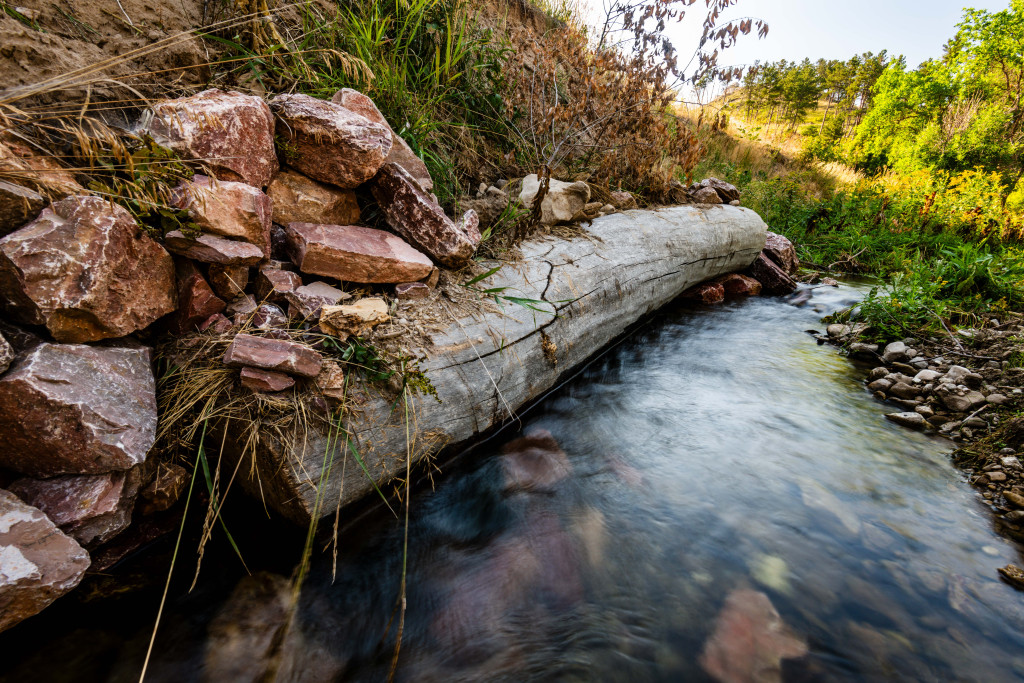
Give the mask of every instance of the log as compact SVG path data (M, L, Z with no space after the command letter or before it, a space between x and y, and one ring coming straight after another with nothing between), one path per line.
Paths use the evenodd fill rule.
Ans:
M644 316L654 312L693 285L749 266L765 246L766 225L752 209L727 206L681 206L658 210L635 210L599 218L587 227L590 237L570 240L541 239L522 245L523 263L507 264L480 287L509 287L508 294L545 301L556 317L506 303L500 313L481 311L452 325L418 355L428 358L422 365L442 402L420 395L410 400L408 430L403 411L380 398L370 398L348 423L361 457L378 487L404 473L407 449L414 462L444 446L454 446L515 416L515 411L552 388L563 374L578 366ZM303 525L373 492L373 483L336 436L311 432L297 433L297 428L289 434L262 434L252 469L248 460L240 472L254 472L242 484L280 514ZM237 460L239 444L228 439L227 457Z

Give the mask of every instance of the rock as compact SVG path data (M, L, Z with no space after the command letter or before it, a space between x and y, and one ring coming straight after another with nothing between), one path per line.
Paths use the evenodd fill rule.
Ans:
M400 166L412 176L423 190L428 193L433 190L433 183L426 165L413 151L403 138L396 134L371 99L365 95L355 90L344 88L336 93L331 101L371 121L388 127L392 134L393 146L384 163L394 163ZM303 221L312 222L334 223L336 221Z
M0 334L0 376L7 370L14 359L15 355L14 349L2 334Z
M125 209L96 197L76 196L54 203L29 225L0 239L0 304L20 323L46 326L56 340L66 342L93 341L126 335L146 327L160 317L175 310L174 261L160 245L140 233L140 227Z
M1003 491L1003 496L1009 504L1019 509L1024 509L1024 495L1011 491Z
M191 96L157 103L152 109L152 119L145 127L157 142L175 151L183 158L201 160L213 169L217 177L222 180L244 182L258 188L266 187L279 168L274 139L274 118L269 107L258 97L212 89Z
M925 384L932 383L942 376L940 372L928 369L924 369L917 373L913 378L915 382L919 382Z
M613 206L620 210L628 210L637 208L637 203L635 198L631 193L624 191L614 191L610 193Z
M999 568L998 571L1002 578L1008 583L1021 590L1024 590L1024 569L1012 564L1009 564L1005 567Z
M737 273L732 273L713 280L713 282L723 286L726 298L744 297L760 295L762 288L760 283L753 278Z
M0 631L6 630L25 619L34 615L78 585L90 563L89 555L79 544L58 530L43 512L24 503L11 493L0 489Z
M283 310L274 304L265 303L259 305L252 311L248 313L237 313L234 319L235 324L241 326L248 324L254 328L262 330L284 330L287 326L289 318L285 314Z
M86 547L100 545L126 529L130 522L141 478L138 466L124 472L116 472L94 475L73 475L44 479L22 478L12 483L7 489L26 503L41 510L64 532Z
M927 420L934 417L935 415L934 409L927 405L922 405L915 408L915 412L919 413L921 416Z
M364 298L351 305L331 306L324 306L320 312L319 325L323 331L344 341L350 336L366 336L373 328L389 319L387 302L380 298Z
M790 293L797 289L797 284L792 278L762 253L754 261L745 272L759 282L762 286L764 293L768 295L777 295Z
M321 371L315 381L316 385L324 396L330 399L340 402L344 400L346 392L344 372L341 367L337 362L329 360L325 360Z
M204 278L190 261L183 261L178 268L178 299L179 305L170 327L175 334L182 334L198 330L200 325L214 315L222 312L226 306L226 302L217 297Z
M883 362L889 364L902 361L907 358L907 347L903 342L897 341L891 343L886 346L882 356Z
M204 234L211 234L240 240L259 247L266 259L271 257L271 239L270 234L273 210L273 201L259 189L246 183L221 181L197 174L191 182L180 185L174 192L173 203L178 209L187 210L192 222L199 226Z
M322 307L336 304L340 301L350 299L350 295L337 288L322 282L314 282L309 285L301 286L286 295L289 306L288 314L290 318L303 320L319 318Z
M988 476L991 482L994 483L1004 482L1008 479L1005 473L997 471L988 472Z
M894 383L888 379L882 378L868 383L867 388L872 392L878 392L887 393Z
M1009 400L1005 395L998 393L990 393L986 398L987 402L991 404L1000 405L1004 404Z
M274 269L266 266L260 269L256 277L254 285L254 294L259 301L279 302L285 301L287 295L303 285L301 278L297 273L278 269Z
M241 384L248 389L259 392L271 393L283 391L294 386L296 380L287 374L250 367L243 367L240 372Z
M916 398L920 395L921 391L919 387L901 381L896 383L890 388L889 393L894 397L906 400L912 400Z
M720 683L777 683L782 681L781 659L804 657L809 651L806 642L791 632L765 594L748 589L737 589L730 593L721 612L716 619L714 632L705 644L699 662L704 670Z
M197 328L199 332L205 332L209 331L217 335L224 334L231 330L233 326L233 322L220 312L211 316L206 320L199 324Z
M85 190L75 179L74 175L66 169L54 158L40 154L37 150L14 139L8 137L0 141L0 174L7 183L28 188L39 194L46 202L54 202L69 196L86 194ZM21 210L16 209L13 215L15 220ZM7 216L5 204L3 215ZM14 190L15 201L18 193Z
M0 180L0 237L6 235L33 220L46 206L48 202L42 195L32 189Z
M971 374L970 370L962 366L956 365L952 365L940 381L944 383L959 384L963 383L967 376Z
M969 391L962 395L944 388L950 385L941 385L937 392L940 399L949 410L956 412L966 412L977 408L986 403L985 396L979 392L975 391Z
M719 194L715 189L708 187L698 187L690 191L690 196L693 202L697 204L710 205L721 204L722 200Z
M870 360L876 359L879 348L877 344L870 344L858 342L854 342L849 345L848 351L850 356Z
M583 214L590 218L595 218L601 211L603 204L599 202L589 202L584 206L583 210Z
M409 245L396 235L365 227L291 223L286 228L289 249L293 260L302 272L330 277L343 281L366 283L398 283L420 280L428 275L434 266L429 258Z
M1021 464L1019 460L1016 456L1011 455L1007 455L1000 458L1000 462L1004 468L1013 469L1021 469Z
M175 463L161 463L157 464L157 470L152 481L142 489L140 496L142 500L140 507L142 514L147 515L167 510L173 506L180 498L189 482L190 476L186 469Z
M725 300L725 290L723 284L709 283L700 284L687 290L680 294L680 298L699 302L705 304L714 304L719 303Z
M225 353L223 361L228 366L248 366L306 377L315 377L319 374L322 363L321 355L308 347L298 343L282 340L264 338L246 334L237 334Z
M927 427L928 423L923 415L917 412L902 412L886 414L886 418L895 423L905 427L920 429Z
M370 186L372 193L391 228L417 249L429 255L441 264L454 269L460 268L469 262L481 240L476 213L468 210L458 223L449 219L441 208L416 182L412 176L397 164L389 163L382 167Z
M541 203L541 224L548 225L571 221L584 207L590 200L590 188L584 181L569 183L551 178L549 182L549 188ZM523 179L519 199L523 206L532 210L534 202L540 189L540 180L536 174L530 174Z
M372 178L385 162L393 146L391 131L388 126L373 122L341 106L303 94L281 94L271 100L270 105L277 117L276 131L280 141L279 150L288 165L316 180L346 189L354 189Z
M482 199L461 199L459 203L460 209L464 211L472 210L478 217L478 229L492 227L496 225L509 206L509 197L503 193L499 195L490 194Z
M265 258L264 251L258 246L245 242L231 240L211 235L201 235L194 239L187 238L181 231L174 230L165 235L165 247L173 253L204 263L239 266L254 266Z
M208 271L209 277L209 284L218 295L227 300L233 299L244 294L249 280L249 269L245 266L236 266L216 264L211 264Z
M266 191L273 203L273 221L282 225L294 222L300 222L320 224L353 225L359 222L361 214L355 193L351 190L344 190L321 183L294 171L282 171L274 179Z
M733 185L713 177L701 181L699 186L714 189L718 194L723 203L729 203L740 200L740 191Z
M95 474L128 469L144 461L155 440L157 420L155 382L150 366L150 349L60 345L45 343L20 356L8 372L0 378L0 433L5 434L5 447L0 450L0 465L36 477L46 477L64 474Z
M795 248L792 242L784 236L769 231L767 234L764 252L767 257L789 275L795 274L799 269L799 261L797 257Z
M869 381L872 381L886 377L889 373L887 368L883 367L877 367L872 369L868 377Z
M403 283L395 286L395 295L397 299L406 300L421 300L429 297L431 290L429 286L421 282L414 282L412 283Z
M851 330L850 325L838 324L830 324L826 329L827 334L830 338L837 339L849 335Z

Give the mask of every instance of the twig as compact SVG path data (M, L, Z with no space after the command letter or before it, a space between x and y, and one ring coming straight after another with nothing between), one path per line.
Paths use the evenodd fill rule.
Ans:
M128 23L132 28L136 28L133 22L122 6L120 0L115 0L117 5L119 8L122 14Z
M963 346L955 336L954 334L946 324L942 318L934 310L928 309L939 321L943 328L957 347L962 352L966 352Z

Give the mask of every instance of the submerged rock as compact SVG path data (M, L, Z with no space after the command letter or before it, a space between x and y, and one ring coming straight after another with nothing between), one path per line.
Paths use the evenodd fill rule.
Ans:
M156 409L155 382L150 366L150 350L145 348L118 348L44 343L20 356L8 372L0 378L0 433L5 434L5 447L0 450L0 465L35 477L47 477L65 474L95 474L128 469L144 461L155 440L157 418Z
M97 197L75 196L54 203L30 224L0 240L0 304L19 322L47 327L56 340L64 342L84 342L124 336L141 329L175 309L174 266L171 257L158 243L142 234L139 226L125 209Z
M409 245L398 236L379 230L356 226L321 225L304 223L291 223L286 228L289 250L295 263L302 272L330 277L343 281L366 283L399 283L419 280L430 274L434 264L426 256Z
M0 631L4 631L25 619L34 615L78 585L90 563L89 555L79 544L56 528L43 512L24 503L8 491L0 490Z

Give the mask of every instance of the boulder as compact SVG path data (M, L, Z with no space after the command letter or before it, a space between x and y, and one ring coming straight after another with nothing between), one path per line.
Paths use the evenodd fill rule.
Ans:
M697 204L713 205L722 203L721 197L714 188L698 186L690 190L690 196L693 202Z
M253 266L264 260L265 254L262 248L256 245L241 241L230 240L212 235L200 235L194 239L186 237L181 231L174 230L165 235L165 246L170 252L204 263L238 266Z
M41 194L30 188L0 180L0 237L4 236L17 229L34 219L46 206L48 202Z
M392 134L393 145L385 163L396 163L411 175L425 192L431 192L433 188L433 183L426 165L415 153L402 137L396 134L387 121L370 98L355 90L344 88L336 93L331 101L369 120L382 125L387 125ZM334 221L308 221L312 222L336 222Z
M214 315L223 311L226 305L225 301L217 297L201 274L190 261L183 261L178 264L178 299L179 305L170 326L173 333L182 334L198 330L200 325Z
M725 300L726 293L723 285L716 283L711 282L698 285L687 290L680 295L681 298L699 302L705 304L714 304L719 303Z
M540 222L545 225L553 225L558 223L571 221L586 205L590 200L590 187L583 181L569 183L551 178L549 182L549 188L541 203L541 217ZM537 195L540 189L540 178L535 174L530 174L523 179L519 199L523 206L532 210Z
M0 334L0 374L3 374L7 370L14 359L15 355L14 349L1 332Z
M141 479L139 466L124 472L113 472L95 475L71 475L45 479L22 478L12 483L8 489L26 503L41 510L64 532L86 547L93 547L102 544L128 527Z
M722 203L729 203L740 200L740 191L733 185L716 178L709 178L699 182L699 186L705 188L710 188L716 191L720 198Z
M274 118L267 104L258 97L212 89L191 96L157 103L152 107L152 118L145 127L158 143L170 148L183 158L200 160L212 169L219 179L244 182L258 188L266 187L279 168L274 141Z
M768 295L776 295L785 294L795 291L797 287L796 282L773 262L766 257L762 252L748 268L745 273L759 282L762 286L763 292Z
M36 477L47 477L65 474L97 474L128 469L144 461L155 440L157 422L155 385L148 348L117 348L43 343L19 356L9 371L0 378L0 432L5 435L4 449L0 449L0 465Z
M290 388L295 384L295 379L287 374L250 367L242 367L240 377L242 386L254 391L266 393L280 392Z
M762 288L761 284L753 278L737 273L732 273L716 279L712 282L722 285L727 298L758 296L761 294Z
M170 256L157 242L142 234L138 225L125 209L97 197L75 196L54 203L29 225L0 239L0 303L18 322L46 326L55 339L64 342L83 342L123 336L144 328L162 316L176 310L174 265Z
M418 185L414 178L398 164L388 163L383 166L370 185L370 189L389 225L415 248L426 253L443 265L455 269L466 265L473 255L481 239L476 212L471 210L466 212L461 220L457 223L448 218L436 201ZM406 278L412 281L419 278Z
M209 283L214 291L222 298L229 300L244 294L249 280L249 267L215 264L211 264L208 271L209 277Z
M389 320L388 305L383 299L375 297L362 298L352 305L330 306L324 306L320 312L319 325L323 331L344 341L350 336L363 336L369 333L376 326Z
M256 277L254 285L254 294L259 301L279 302L284 301L287 294L293 292L302 285L301 277L296 273L266 266L260 269Z
M314 282L309 285L299 287L284 296L288 303L288 317L294 319L305 320L319 317L322 307L336 304L340 301L348 299L352 297L345 292L324 282Z
M270 101L270 105L277 117L276 127L281 155L289 166L316 180L346 189L354 189L372 178L385 162L392 148L392 135L388 126L373 122L339 105L302 94L280 94Z
M764 252L767 257L789 275L795 274L799 268L799 262L794 245L790 240L783 236L769 231L767 235Z
M428 276L434 265L429 258L409 245L398 236L379 230L363 227L292 223L286 227L289 250L293 261L302 272L330 277L343 281L366 283L398 283L418 280Z
M88 553L76 542L63 533L39 510L24 503L8 491L0 490L0 631L6 630L25 619L36 614L79 584L90 563Z
M397 299L406 300L421 300L429 297L431 290L429 286L422 282L414 282L412 283L403 283L395 286L395 295Z
M270 234L273 210L271 199L258 188L242 182L221 181L197 174L192 181L180 185L174 192L173 205L187 211L192 222L199 226L203 233L242 240L260 248L267 259L271 255L271 239Z
M307 377L316 377L321 370L322 358L320 354L306 346L295 342L266 338L245 334L237 334L227 349L223 361L227 366L247 366Z
M153 478L140 493L141 503L141 512L146 515L166 510L173 506L180 498L190 480L190 476L187 470L179 465L172 463L159 463L155 474Z
M269 185L267 192L273 203L273 222L284 225L294 222L300 222L320 224L351 225L359 222L361 214L355 193L351 190L344 190L318 182L299 173L285 170L279 173Z

